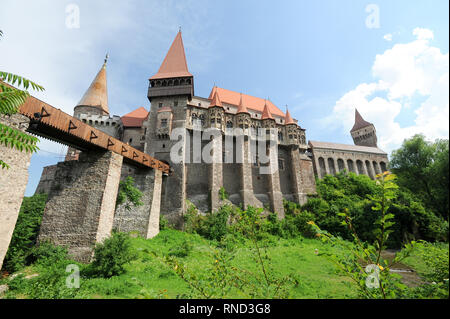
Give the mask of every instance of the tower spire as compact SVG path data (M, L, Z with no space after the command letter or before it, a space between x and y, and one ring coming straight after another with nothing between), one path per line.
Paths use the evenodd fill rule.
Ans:
M360 129L369 126L374 124L368 122L363 119L361 115L355 107L355 122L353 127L351 130L351 132L353 132Z
M107 85L106 64L109 56L107 53L104 63L89 87L77 105L78 106L87 106L96 108L100 110L105 114L109 114L108 103L107 89Z
M240 100L237 111L237 114L241 113L245 113L249 114L249 112L247 108L244 104L243 101L243 97L241 92L240 95Z
M185 51L181 34L181 27L159 69L157 73L150 78L150 80L167 78L184 77L192 77L192 74L189 72L186 60Z
M262 117L263 121L265 119L272 119L272 120L274 119L268 107L267 103L267 99L265 100L264 109L262 115Z
M288 109L288 107L286 104L286 112L285 121L285 125L294 124L296 124L292 117L291 116Z

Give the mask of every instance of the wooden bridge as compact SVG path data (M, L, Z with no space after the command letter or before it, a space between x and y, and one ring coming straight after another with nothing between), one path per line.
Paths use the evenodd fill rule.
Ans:
M111 151L124 157L125 161L131 164L152 168L167 174L169 173L169 165L158 160L143 152L138 150L107 134L58 109L34 97L29 97L26 102L19 108L19 113L26 116L30 119L30 125L27 131L42 137L82 150L89 150L102 149Z

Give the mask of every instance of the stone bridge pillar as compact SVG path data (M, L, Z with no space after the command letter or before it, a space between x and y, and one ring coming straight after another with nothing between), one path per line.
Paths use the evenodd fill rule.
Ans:
M15 149L5 147L2 143L0 146L0 159L9 165L9 169L4 169L0 168L0 269L1 269L15 226L23 198L28 180L28 167L30 163L31 153L27 152L21 152ZM11 116L0 116L0 123L4 124L23 131L28 127L29 120L24 116L19 114L15 114Z
M40 232L38 239L39 242L49 241L56 245L68 247L69 253L75 259L82 262L90 262L95 244L101 242L111 234L113 224L116 200L120 179L123 156L107 151L89 151L81 153L78 161L61 162L57 164L57 168L43 216Z
M248 136L243 136L243 140L241 142L236 139L236 146L237 152L241 152L242 156L242 162L239 166L240 172L240 182L241 188L240 192L243 208L246 209L248 205L259 208L263 207L262 203L258 200L254 194L253 186L251 160L250 145L250 141Z
M131 205L128 211L125 206L130 204L128 202L117 207L114 217L114 229L120 232L128 232L137 231L142 236L149 238L156 236L159 232L159 224L161 200L162 175L162 171L146 168L138 168L131 174L127 176L133 177L136 187L141 191L143 195L141 199L142 205L138 206ZM128 169L128 165L124 165L123 171Z

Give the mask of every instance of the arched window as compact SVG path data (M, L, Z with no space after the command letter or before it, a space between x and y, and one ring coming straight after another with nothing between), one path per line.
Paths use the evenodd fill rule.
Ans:
M326 171L325 162L323 158L321 156L318 160L319 165L317 174L318 174L319 177L322 178L326 175Z
M347 164L349 172L351 172L355 173L354 163L353 160L349 159L347 160Z
M336 170L334 160L333 158L328 158L328 162L329 172L331 175L336 175Z

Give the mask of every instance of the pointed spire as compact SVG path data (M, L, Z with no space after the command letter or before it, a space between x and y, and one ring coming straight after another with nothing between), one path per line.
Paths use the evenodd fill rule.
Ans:
M352 132L357 130L368 126L373 125L373 124L368 122L364 120L356 108L355 109L355 123L351 131Z
M95 107L101 109L104 113L109 114L108 104L107 87L106 64L108 58L107 54L105 61L100 70L92 82L90 86L81 99L77 105L78 106L88 106Z
M244 113L250 114L247 108L243 103L243 97L241 92L240 94L240 100L237 112L237 114Z
M218 92L216 91L212 100L209 107L222 107L223 109L223 106L220 100Z
M287 105L286 104L286 112L285 121L285 125L294 124L296 124L292 117L291 116L288 109Z
M264 111L263 109L262 118L263 120L267 119L271 119L274 120L274 119L270 111L269 110L267 103L267 100L265 100Z
M187 77L192 75L188 70L183 42L180 29L168 52L157 73L149 79L157 79L179 77Z

